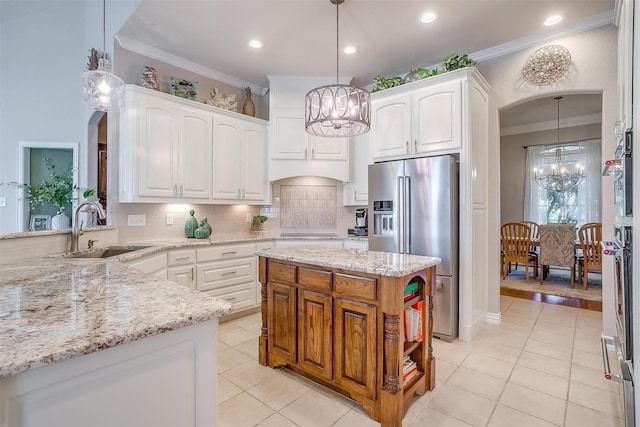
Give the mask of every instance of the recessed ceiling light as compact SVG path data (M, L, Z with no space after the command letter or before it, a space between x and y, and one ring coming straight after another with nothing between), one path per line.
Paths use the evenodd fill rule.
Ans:
M357 48L354 46L345 46L343 50L344 53L347 54L352 54L357 52Z
M249 46L257 49L262 47L263 45L263 43L259 40L252 40L249 42Z
M549 16L544 22L544 25L548 26L557 24L558 23L561 21L562 21L563 17L560 15L551 15L553 16Z
M425 13L421 18L421 22L424 23L430 23L436 20L437 16L438 15L434 12L427 12L429 13Z

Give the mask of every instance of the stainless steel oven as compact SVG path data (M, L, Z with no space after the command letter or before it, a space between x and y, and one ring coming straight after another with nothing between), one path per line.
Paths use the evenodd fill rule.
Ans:
M633 131L629 130L619 136L615 154L617 167L614 183L614 215L619 218L624 217L631 217L633 214L633 161L632 157L633 137Z

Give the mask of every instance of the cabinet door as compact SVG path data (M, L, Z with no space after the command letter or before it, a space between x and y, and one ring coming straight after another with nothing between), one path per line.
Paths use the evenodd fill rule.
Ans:
M296 311L296 288L292 286L271 282L268 287L267 302L267 316L269 320L268 331L268 351L270 360L275 362L272 366L278 364L296 362L296 338L297 340L296 327L297 322Z
M178 158L177 154L178 128L178 109L170 103L163 100L151 99L141 96L140 101L139 130L137 175L138 173L138 195L141 196L174 198L177 193L177 178Z
M415 153L422 153L446 150L458 149L462 147L462 95L461 82L457 81L433 87L416 90L412 95L412 122L413 128L412 132L414 149Z
M266 172L266 130L264 126L247 124L242 133L242 138L243 142L242 147L243 152L242 157L241 171L242 177L242 198L246 200L254 200L263 201L266 197L266 187L267 183Z
M312 160L348 160L348 146L349 138L332 138L312 136L307 134L311 151L309 158Z
M375 398L376 376L376 307L374 306L337 297L334 304L334 353L335 381L340 386L351 392L370 398Z
M393 156L407 155L411 153L411 112L410 95L402 94L372 101L371 124L371 134L373 150L373 158L383 158Z
M189 109L181 107L180 112L180 135L179 144L180 150L178 154L179 161L178 196L186 198L210 199L211 195L212 144L213 134L212 125L213 117L211 113Z
M217 115L214 125L213 160L213 199L227 199L236 200L240 198L241 182L240 184L241 126L241 122L238 120Z
M350 175L349 182L344 189L344 205L363 206L367 206L368 202L368 166L371 162L371 158L369 146L369 133L354 138L351 142L350 153Z
M306 132L304 128L304 116L296 111L289 114L283 113L279 115L272 113L273 119L271 124L273 132L271 143L271 158L278 160L306 160L309 156L307 144L308 140Z
M300 289L298 295L298 311L299 315L298 334L298 367L316 376L330 380L333 374L332 365L332 297L326 294Z
M185 266L171 267L167 269L167 279L175 282L180 285L195 289L194 271L194 267L191 265Z

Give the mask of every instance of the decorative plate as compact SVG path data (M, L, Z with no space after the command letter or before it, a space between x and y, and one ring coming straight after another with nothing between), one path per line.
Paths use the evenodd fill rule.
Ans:
M187 99L195 100L198 94L198 89L199 85L197 81L190 81L174 77L170 77L170 94Z

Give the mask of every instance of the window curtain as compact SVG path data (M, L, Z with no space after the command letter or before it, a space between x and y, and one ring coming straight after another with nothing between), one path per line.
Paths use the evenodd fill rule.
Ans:
M577 191L570 204L571 217L575 220L578 226L587 222L601 222L601 139L595 139L568 144L564 144L560 146L572 146L571 150L562 151L563 162L570 164L578 163L585 166L585 179L577 186ZM524 219L542 224L555 221L549 214L549 202L548 193L535 182L534 171L536 167L552 165L555 159L555 147L532 146L527 148L525 166L526 164L526 175L524 205Z

